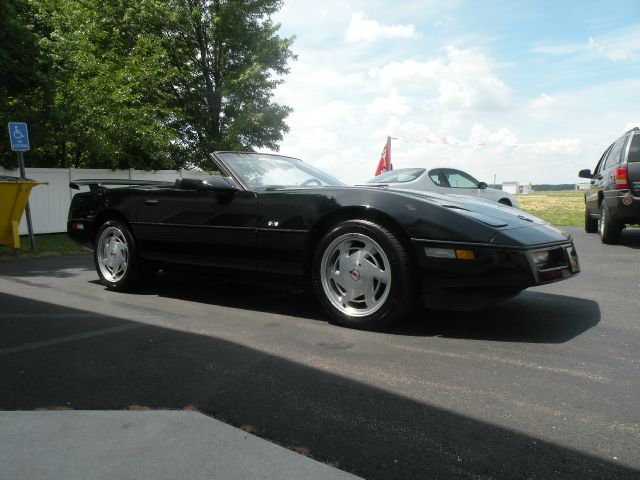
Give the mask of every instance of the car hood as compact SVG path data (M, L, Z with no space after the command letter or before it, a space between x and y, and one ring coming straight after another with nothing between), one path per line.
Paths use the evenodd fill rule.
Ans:
M472 218L480 222L494 227L503 229L546 224L546 222L534 216L517 209L486 199L454 194L444 194L414 190L396 189L383 187L389 194L401 195L454 210L458 213Z
M278 191L298 191L302 190L309 191L344 190L382 193L382 194L406 197L443 208L453 210L460 214L497 229L517 228L536 225L549 225L545 221L518 209L501 204L489 199L464 195L431 192L429 191L394 188L387 184L366 184L368 185L315 187L306 188L294 187L279 187Z

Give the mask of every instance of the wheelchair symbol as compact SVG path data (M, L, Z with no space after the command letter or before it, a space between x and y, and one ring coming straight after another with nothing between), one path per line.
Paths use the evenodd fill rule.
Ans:
M24 136L22 132L18 127L17 124L15 127L14 125L14 130L13 135L15 139L20 140L24 138Z

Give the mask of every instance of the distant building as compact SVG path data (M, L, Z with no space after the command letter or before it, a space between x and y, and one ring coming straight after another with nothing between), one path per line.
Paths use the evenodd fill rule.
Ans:
M520 185L519 182L502 182L502 190L511 194L528 194L533 192L532 184L524 185Z
M523 185L519 186L519 193L522 194L529 194L533 192L532 184L531 183L527 185Z
M575 190L578 191L583 191L587 189L587 186L590 184L587 182L583 182L585 183L577 183L575 186Z
M502 190L506 192L514 195L519 193L519 182L503 182L502 185Z

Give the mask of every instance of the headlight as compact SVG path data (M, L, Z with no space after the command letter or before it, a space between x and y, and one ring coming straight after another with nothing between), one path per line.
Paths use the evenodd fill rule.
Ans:
M538 251L540 252L536 252L532 253L532 257L536 265L543 265L548 263L550 259L550 252L548 251Z

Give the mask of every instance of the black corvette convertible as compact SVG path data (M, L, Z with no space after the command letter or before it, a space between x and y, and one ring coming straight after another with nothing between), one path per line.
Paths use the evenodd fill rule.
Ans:
M158 270L210 267L222 274L285 275L309 280L321 304L336 323L355 328L375 328L394 322L406 314L419 296L430 306L442 309L472 309L484 307L517 294L527 287L566 279L580 272L577 256L571 237L539 219L512 208L468 197L401 190L372 186L350 187L295 158L255 153L220 152L211 155L219 174L202 179L180 178L173 182L78 180L69 185L74 189L89 185L89 191L74 195L68 218L68 233L73 239L93 249L97 272L105 285L112 290L132 290L147 284Z

